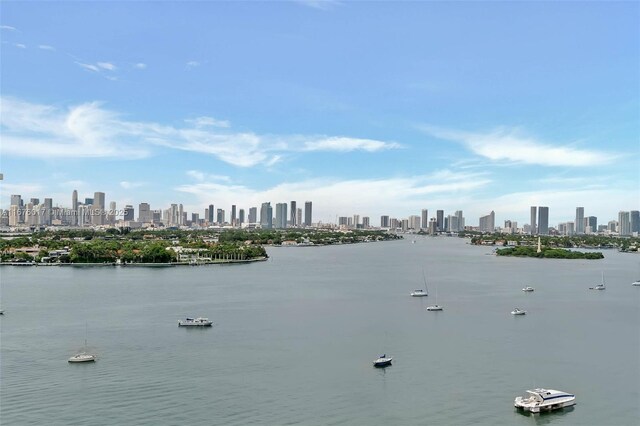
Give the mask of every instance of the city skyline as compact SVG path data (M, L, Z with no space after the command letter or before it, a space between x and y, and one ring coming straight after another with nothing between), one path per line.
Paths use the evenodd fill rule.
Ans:
M340 216L367 215L375 224L380 216L410 217L425 208L442 210L448 214L463 209L468 225L495 210L497 226L505 219L528 224L530 206L549 207L549 225L577 220L576 206L584 208L585 216L616 219L619 211L637 210L640 197L638 104L640 42L637 37L638 3L489 3L475 4L419 3L321 3L300 1L273 3L164 3L162 8L146 2L112 3L3 3L0 29L2 62L1 124L0 207L7 209L12 193L68 204L70 190L77 189L82 200L98 188L120 207L142 201L162 208L179 201L186 211L202 213L209 204L249 208L263 203L314 200L314 221L329 222ZM500 25L487 25L487 16Z
M139 202L137 206L129 204L119 207L116 201L110 201L108 210L106 204L106 194L99 191L79 202L77 189L71 193L71 207L55 204L52 198L44 198L44 202L40 204L40 198L22 198L22 194L12 194L9 209L0 209L3 215L0 226L26 226L51 225L54 209L58 209L58 219L63 218L64 226L89 226L141 224L158 224L167 227L176 226L229 225L236 228L252 224L265 228L307 227L327 225L358 227L420 229L432 232L459 232L468 227L491 233L498 229L512 233L518 232L535 235L549 235L552 228L561 235L587 234L600 232L604 230L629 235L640 233L640 212L636 210L619 210L615 218L601 218L591 215L585 216L584 207L575 207L576 216L574 221L558 221L556 225L549 225L549 206L530 206L530 223L520 222L511 218L496 217L495 211L479 217L477 227L473 219L467 219L461 209L451 212L439 209L430 212L428 208L421 209L420 213L407 216L381 215L377 225L376 218L367 214L352 213L348 216L336 215L335 220L313 221L313 201L304 201L304 208L296 208L297 200L276 203L274 208L271 201L262 202L258 213L258 206L244 207L232 203L229 213L219 204L211 204L197 211L189 211L179 202L171 203L169 207L152 208L149 202Z

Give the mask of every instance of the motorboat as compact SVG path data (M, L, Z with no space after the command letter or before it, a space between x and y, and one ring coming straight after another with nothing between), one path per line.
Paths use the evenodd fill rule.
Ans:
M428 294L425 290L421 289L417 289L410 293L410 295L413 297L423 297L428 296Z
M183 320L178 321L178 326L189 327L187 326L200 327L207 327L212 326L212 321L208 320L208 318L200 317L196 317L198 318L187 318Z
M542 411L549 411L571 406L576 404L576 396L562 391L548 389L537 388L533 390L527 390L528 396L520 396L515 398L514 405L517 408L534 413L538 413Z
M526 311L524 310L522 310L516 307L511 313L513 315L525 315L526 313Z
M85 352L81 352L69 358L68 361L70 363L94 362L96 360L96 356L92 354L89 354Z
M443 311L443 307L439 305L435 304L437 305L432 305L427 307L426 310L429 311Z
M602 275L602 279L601 284L599 284L593 287L589 287L590 290L604 290L607 288L605 287L604 272Z
M530 286L527 286L522 289L523 292L533 292L535 289L534 288Z
M635 281L630 285L635 286L640 286L640 280L637 280Z
M383 368L391 365L392 361L392 357L387 357L385 353L378 358L378 359L374 361L373 366L377 368Z

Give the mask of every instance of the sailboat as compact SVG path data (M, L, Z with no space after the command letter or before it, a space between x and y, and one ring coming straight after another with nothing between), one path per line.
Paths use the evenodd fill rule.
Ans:
M413 297L423 297L428 296L428 292L426 278L424 271L424 267L422 271L423 273L423 277L425 289L417 289L413 291L410 295Z
M437 304L438 296L438 287L436 283L436 288L435 299L436 303L435 305L431 305L426 308L428 312L429 311L442 311L443 309L443 307Z
M87 353L86 348L87 350L87 341L86 337L87 333L87 326L85 323L85 338L83 351L79 352L68 359L68 363L73 363L94 362L96 359L96 355Z
M606 290L604 276L604 272L602 272L602 279L601 284L599 284L593 287L589 287L590 290Z

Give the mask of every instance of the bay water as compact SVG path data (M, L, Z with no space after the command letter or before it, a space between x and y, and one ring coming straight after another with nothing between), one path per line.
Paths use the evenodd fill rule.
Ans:
M640 255L607 250L603 260L564 260L496 257L490 247L471 246L464 238L409 237L400 241L319 247L268 248L269 261L243 265L155 268L131 267L1 267L0 366L0 424L5 425L495 425L636 425L640 418L640 288L630 284L640 278ZM536 386L577 394L576 407L543 415L525 415L514 410L513 398ZM214 321L212 329L187 329L176 326L179 319L202 315ZM68 364L66 359L83 348L86 337L89 351L98 355L96 363ZM393 366L375 370L371 364L381 353L393 357ZM412 298L408 293L423 286L423 269L430 297ZM442 312L426 312L426 306L435 303L436 288ZM604 272L606 291L587 290L600 282ZM528 311L523 317L510 315L515 306ZM531 294L521 291L528 284L536 289Z

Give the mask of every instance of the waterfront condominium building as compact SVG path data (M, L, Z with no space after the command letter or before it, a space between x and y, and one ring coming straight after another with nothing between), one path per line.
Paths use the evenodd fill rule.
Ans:
M597 217L593 216L588 216L590 217L585 218L585 231L587 227L588 227L592 233L596 233L598 231L597 226Z
M262 204L260 214L260 223L261 227L269 229L273 227L273 215L272 208L269 201Z
M212 204L210 204L208 208L208 215L207 219L210 224L214 223L215 221L215 212L214 205Z
M640 233L640 212L637 210L634 210L630 211L630 231L632 234L635 233Z
M123 219L125 221L134 221L134 207L131 205L125 205Z
M437 231L444 231L444 211L442 210L437 210L436 215L436 225Z
M428 229L429 222L428 213L428 209L422 209L421 212L421 228L424 229Z
M631 234L630 212L626 211L620 211L618 215L618 234L621 236L627 236Z
M244 224L245 220L245 210L243 209L239 209L238 224L240 227Z
M538 223L537 228L538 226L537 233L540 235L549 235L549 207L542 207L538 206Z
M237 211L236 210L236 205L232 205L231 210L231 216L230 221L232 226L236 226L236 215Z
M382 215L380 221L380 227L383 228L389 228L390 224L390 217L387 215Z
M537 214L537 207L535 206L531 206L530 209L530 234L534 236L537 232L537 226L536 222Z
M411 215L408 219L408 228L417 231L419 231L421 227L421 216L413 215Z
M366 229L370 227L370 218L368 216L364 216L363 218L362 216L362 226L365 230Z
M105 193L101 192L95 192L94 194L91 221L92 225L104 225L105 201Z
M297 226L301 226L301 225L303 222L302 217L303 215L302 208L297 208L296 217L296 222Z
M584 207L576 207L575 228L576 235L577 234L583 234L585 233L584 224Z
M305 204L305 215L304 219L305 223L305 226L311 226L312 224L312 202L310 201L306 201Z
M248 223L252 224L256 224L257 222L257 207L251 207L249 210L248 219Z
M222 209L217 209L217 220L216 220L218 225L223 225L225 222L225 211Z
M297 205L296 201L291 201L290 204L290 226L295 227L298 225L297 222L297 216L296 218L297 212Z
M276 206L276 216L275 227L281 229L283 229L287 227L287 207L288 207L287 203L277 203Z
M479 228L480 232L484 232L493 233L495 229L495 215L494 211L490 211L492 212L488 215L480 217L479 224Z

